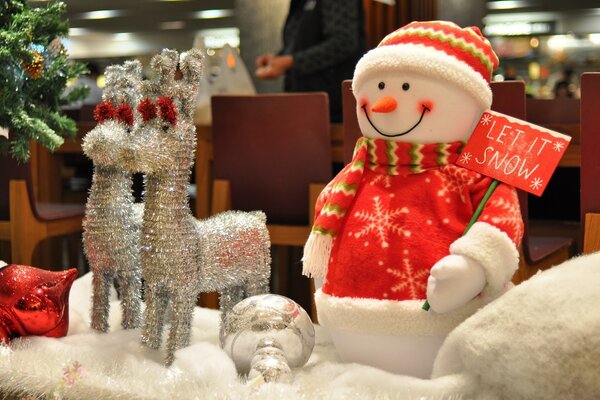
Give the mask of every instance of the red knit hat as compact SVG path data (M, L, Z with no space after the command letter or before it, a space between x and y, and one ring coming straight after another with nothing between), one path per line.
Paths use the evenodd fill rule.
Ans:
M477 27L462 28L452 22L444 21L428 21L424 22L412 22L386 36L377 47L365 54L357 64L354 75L353 88L355 92L366 79L374 73L402 71L406 71L429 75L453 82L473 95L485 110L491 106L492 96L489 84L493 71L498 67L498 59L490 44Z

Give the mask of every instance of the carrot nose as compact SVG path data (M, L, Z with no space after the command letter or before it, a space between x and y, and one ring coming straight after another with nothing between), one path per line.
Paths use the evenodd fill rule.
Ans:
M371 112L388 113L394 111L397 107L397 102L394 97L389 96L385 96L375 102L371 108Z

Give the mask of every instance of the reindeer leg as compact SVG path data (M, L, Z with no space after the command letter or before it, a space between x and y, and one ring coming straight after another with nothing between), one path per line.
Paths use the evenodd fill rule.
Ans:
M220 291L220 296L219 300L221 313L221 321L223 321L227 313L238 303L244 298L244 285L235 285L225 288Z
M92 303L91 326L94 330L105 332L109 330L108 317L110 304L109 303L109 296L113 278L113 274L109 272L110 273L95 271L92 276L93 296Z
M123 329L133 329L140 326L141 314L141 287L142 285L140 273L134 270L129 270L125 271L119 271L118 276L121 283L121 287L122 325Z
M193 315L193 311L195 304L195 295L192 293L178 293L172 303L171 327L167 345L167 353L165 363L168 366L172 364L174 360L174 354L177 350L188 346L190 342L191 330L191 323Z
M248 297L261 294L265 294L270 293L270 267L271 261L270 246L267 244L263 250L263 260L256 265L255 271L259 271L263 273L250 277L246 283L246 293ZM265 242L268 243L268 240Z
M146 309L144 313L144 325L142 335L142 343L151 348L156 349L160 348L165 315L169 302L168 293L162 285L147 285L145 292Z
M246 293L248 297L257 295L270 293L269 276L259 276L261 277L249 279L246 285Z

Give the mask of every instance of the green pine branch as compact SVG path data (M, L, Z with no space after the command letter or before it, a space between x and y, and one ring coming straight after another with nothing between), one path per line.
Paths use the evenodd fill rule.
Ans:
M85 88L73 90L68 94L63 94L67 82L88 71L84 64L68 60L66 55L62 52L53 53L48 47L55 39L66 37L68 30L68 21L63 17L66 7L64 3L56 1L39 8L31 8L26 0L3 0L0 5L0 81L3 87L0 93L0 126L8 128L11 139L0 137L0 154L10 153L16 159L26 161L29 157L29 141L33 140L53 151L63 143L63 137L73 137L76 132L76 122L62 114L61 106L84 98L87 94ZM36 56L34 50L44 57L43 68L39 77L30 76L26 66L30 67Z

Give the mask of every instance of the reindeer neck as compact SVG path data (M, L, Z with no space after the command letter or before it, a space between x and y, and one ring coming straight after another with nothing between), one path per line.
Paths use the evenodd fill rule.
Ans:
M109 205L122 206L128 203L133 204L133 198L131 186L131 174L129 171L115 167L107 167L94 165L94 171L92 184L89 196L88 204L95 204L104 208Z
M155 215L168 215L176 219L185 215L192 214L189 205L188 188L191 172L189 168L178 170L177 168L167 173L156 175L145 175L145 194L144 199L146 211L145 217L148 211Z

